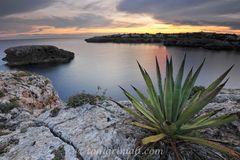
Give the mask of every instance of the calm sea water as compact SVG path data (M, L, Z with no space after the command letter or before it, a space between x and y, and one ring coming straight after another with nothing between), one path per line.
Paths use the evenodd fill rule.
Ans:
M53 84L61 97L65 100L71 95L84 91L91 93L96 93L98 85L107 90L107 94L117 100L122 100L126 99L122 93L118 86L120 85L130 90L130 85L132 84L143 90L145 86L138 68L136 61L137 60L144 66L153 78L156 78L155 73L155 56L157 56L160 62L161 69L165 70L165 59L166 55L173 56L174 68L178 68L185 53L187 54L187 60L186 69L187 71L193 66L197 67L206 56L207 60L198 79L196 84L205 86L207 85L229 67L233 64L236 64L230 75L230 79L226 87L229 88L240 88L240 53L225 51L212 51L201 49L180 48L174 47L166 47L159 44L133 44L89 43L85 43L84 38L72 39L67 38L65 39L46 39L24 40L8 40L0 41L0 58L2 59L5 55L4 50L9 47L21 45L41 45L39 44L55 45L61 48L75 52L75 59L68 64L54 65L34 65L17 68L8 68L3 61L0 60L0 70L27 70L41 74L52 80Z

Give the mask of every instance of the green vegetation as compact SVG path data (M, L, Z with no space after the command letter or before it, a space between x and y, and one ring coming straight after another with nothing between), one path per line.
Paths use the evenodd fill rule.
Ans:
M51 110L50 113L51 118L52 117L56 117L58 114L60 110L60 108L55 108Z
M106 95L106 90L102 91L101 87L96 88L98 89L97 93L95 95L83 92L79 94L69 97L68 102L67 101L68 106L73 107L77 107L82 105L87 104L95 105L102 101L106 100L108 98L104 95Z
M139 64L138 64L147 87L148 96L146 96L141 92L137 88L133 87L141 101L140 101L126 90L122 88L124 93L134 106L135 110L133 110L128 107L115 102L128 113L133 116L135 120L132 124L136 126L150 131L152 134L141 140L144 145L161 141L163 141L170 145L175 155L176 159L180 160L182 157L176 146L176 142L181 141L188 142L200 145L204 145L212 148L216 150L240 159L240 153L232 149L226 147L220 144L210 140L202 138L198 130L211 127L216 127L239 119L238 115L229 115L215 116L219 111L210 112L203 115L198 115L199 111L203 109L220 91L228 81L222 82L230 71L232 67L225 72L210 85L205 89L200 89L190 98L195 83L203 65L205 60L202 63L195 72L191 69L184 81L183 78L186 55L174 80L173 76L173 63L172 59L166 59L166 77L163 84L157 57L156 60L156 65L158 85L158 91L156 90L150 77L146 70Z
M10 103L0 103L0 112L3 113L7 113L13 109L16 108L20 107L19 106L19 104L16 99L12 99L11 101L10 99Z
M205 90L205 87L201 86L194 86L192 89L190 96L190 98L196 94L198 92Z
M12 73L13 77L16 81L21 82L22 78L23 77L30 76L34 74L26 71L18 71L14 73Z
M1 89L0 91L0 98L4 97L5 95L3 91Z
M52 153L54 154L54 158L51 160L65 160L65 153L64 146L60 146L58 149L53 151Z
M33 73L26 71L20 71L13 73L13 76L18 78L27 76L31 76Z

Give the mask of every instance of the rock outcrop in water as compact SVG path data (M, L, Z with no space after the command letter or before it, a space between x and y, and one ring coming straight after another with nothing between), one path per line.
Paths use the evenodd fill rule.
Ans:
M27 65L30 64L49 63L66 63L71 61L74 57L74 53L72 52L57 48L58 47L47 45L32 45L30 46L24 46L12 47L5 50L6 56L3 60L6 61L9 66Z
M160 155L163 160L170 158L168 157L173 154L164 143L160 143L161 151L156 154L137 155L139 149L143 149L140 145L139 140L146 135L146 131L140 129L130 125L132 118L112 102L108 101L104 101L96 105L85 105L74 108L71 108L61 103L56 108L48 110L41 114L35 115L25 109L25 104L21 104L19 107L10 109L7 113L0 110L0 160L22 160L26 159L33 160L40 159L49 160L56 159L75 160L79 159L90 160L100 160L104 159L109 160L116 159L114 160L137 159L136 158L157 160ZM213 110L224 109L217 114L228 114L240 112L240 90L223 90L202 112L203 114ZM240 123L237 121L219 128L202 130L202 134L212 139L220 139L222 143L226 143L238 150L240 145ZM191 144L187 146L183 144L178 148L188 160L197 159L199 155L206 159L219 160L223 155L208 148ZM27 85L24 81L19 81L27 90L31 90L41 84L43 90L42 81L35 81L31 85ZM8 88L12 88L10 94L5 93L5 98L13 93L13 87L18 93L18 88L12 82ZM14 78L8 75L13 73L6 72L0 74L4 77ZM131 107L130 103L126 101L122 103ZM25 76L25 80L31 77L33 76Z
M120 34L105 36L100 36L87 39L86 38L86 42L93 43L105 43L109 42L116 43L161 43L166 46L192 47L199 47L211 50L240 50L240 36L233 34L222 34L212 33L198 32L196 33L189 33L167 34L160 33L156 34Z

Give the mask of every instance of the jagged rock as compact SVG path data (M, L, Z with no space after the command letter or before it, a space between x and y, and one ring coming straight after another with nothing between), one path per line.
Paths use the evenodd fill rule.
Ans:
M117 106L111 102L106 102L97 106L87 105L81 106L77 108L73 108L61 110L56 117L50 117L50 111L48 111L39 116L38 121L41 121L49 127L55 133L67 141L72 143L79 151L83 159L112 159L116 158L121 159L127 159L134 155L118 153L124 150L132 151L137 145L140 139L147 133L131 125L130 126L131 118ZM238 122L234 122L231 124L217 128L202 130L202 134L209 138L218 139L225 143L229 143L232 147L236 147L240 145L240 129L235 126L239 124ZM204 114L210 111L224 108L218 115L228 114L240 112L240 108L239 104L232 100L232 94L226 95L228 100L222 103L211 103L201 112ZM188 160L195 156L195 152L201 150L200 154L206 159L212 158L214 160L220 159L219 157L213 154L217 152L207 148L195 145L183 145L178 147ZM104 152L110 152L115 151L114 153L108 154L101 154ZM235 94L240 95L239 91L232 90ZM224 89L222 93L232 92ZM190 153L189 147L193 149ZM169 151L168 151L169 154L174 154ZM151 157L151 159L159 159L155 158ZM128 105L130 103L124 102ZM211 151L211 153L207 152Z
M145 133L140 131L140 130L130 125L131 120L129 116L125 114L122 110L112 104L107 106L110 102L107 102L101 105L103 106L86 105L76 108L71 108L60 111L57 117L51 117L48 111L39 116L38 121L41 121L54 131L53 132L60 136L67 141L72 143L78 150L80 154L84 160L99 159L126 159L129 155L122 153L117 153L124 149L126 150L130 150L134 148L137 141L137 137L142 137L137 133ZM104 152L109 152L111 151L115 151L115 153L109 154L104 154Z
M130 116L128 115L112 102L107 101L97 105L85 105L74 108L61 108L56 116L51 116L51 110L44 112L36 118L32 118L27 119L26 113L20 111L20 117L25 117L21 121L19 117L12 120L15 121L19 118L20 123L14 132L4 136L0 136L0 142L9 138L5 137L11 137L19 140L19 144L10 144L6 153L3 153L1 158L6 159L11 155L15 155L13 151L17 150L17 156L28 153L26 153L28 149L31 151L31 160L38 155L37 149L42 151L44 150L41 156L46 156L52 153L57 153L52 150L56 150L63 145L70 145L69 148L74 148L74 154L72 149L70 154L72 155L76 156L77 152L79 154L78 159L108 159L120 159L124 160L130 158L139 158L139 155L129 154L137 147L139 147L139 140L145 136L147 132L129 124L132 120ZM202 130L202 133L207 137L221 140L224 143L228 143L233 147L237 148L240 144L240 134L239 122L234 122L229 125L225 125L217 129L210 129ZM206 159L212 158L216 160L220 157L212 153L216 152L208 148L195 145L183 144L178 148L185 156L187 160L191 160L193 156L197 156L193 154L197 152ZM220 112L219 115L240 112L239 103L231 100L231 94L229 94L228 101L221 103L212 102L202 112L202 114L206 113L212 110L218 109L222 107L226 108ZM43 138L38 136L42 129L47 139L45 144L41 143L37 148L27 148L27 146L37 140L45 141ZM49 143L54 141L56 137L62 141L62 143L55 146L51 151L45 151L49 147ZM162 146L161 150L167 150L166 159L173 154L162 142L158 147ZM158 155L151 155L151 159L157 159ZM122 102L122 103L131 107L130 102ZM23 145L20 137L26 137ZM65 149L65 154L69 154L69 151ZM239 91L234 93L240 95ZM27 149L20 149L21 146ZM39 133L34 133L36 129ZM47 136L51 132L51 136ZM222 156L219 152L218 155Z
M30 46L24 46L12 47L5 50L6 56L3 60L8 62L7 64L10 66L14 66L31 64L46 63L63 63L70 62L74 57L74 53L61 49L58 48L54 46L46 45L34 45Z
M0 112L7 112L12 109L19 106L24 108L29 111L34 112L34 114L38 114L45 110L58 107L59 106L61 106L62 102L59 97L52 84L50 80L45 77L31 73L27 72L19 71L13 71L11 72L0 72L0 89L4 94L4 96L0 98Z
M0 137L0 149L2 153L0 153L0 160L27 160L25 159L32 160L51 160L55 157L57 156L55 151L59 149L59 147L63 147L64 151L65 151L63 159L68 160L77 160L77 154L75 150L72 146L68 144L63 142L62 140L57 137L55 137L47 127L42 126L40 127L29 127L26 132L22 133L16 132Z

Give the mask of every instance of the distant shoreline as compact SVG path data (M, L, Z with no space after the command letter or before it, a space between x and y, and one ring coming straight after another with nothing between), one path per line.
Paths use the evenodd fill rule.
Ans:
M240 51L240 36L235 34L221 34L217 33L199 32L195 32L193 33L186 33L166 34L162 33L152 34L117 34L105 36L98 36L86 39L85 40L86 42L91 43L160 43L166 46L174 46L185 47L202 48L212 50L233 50Z

